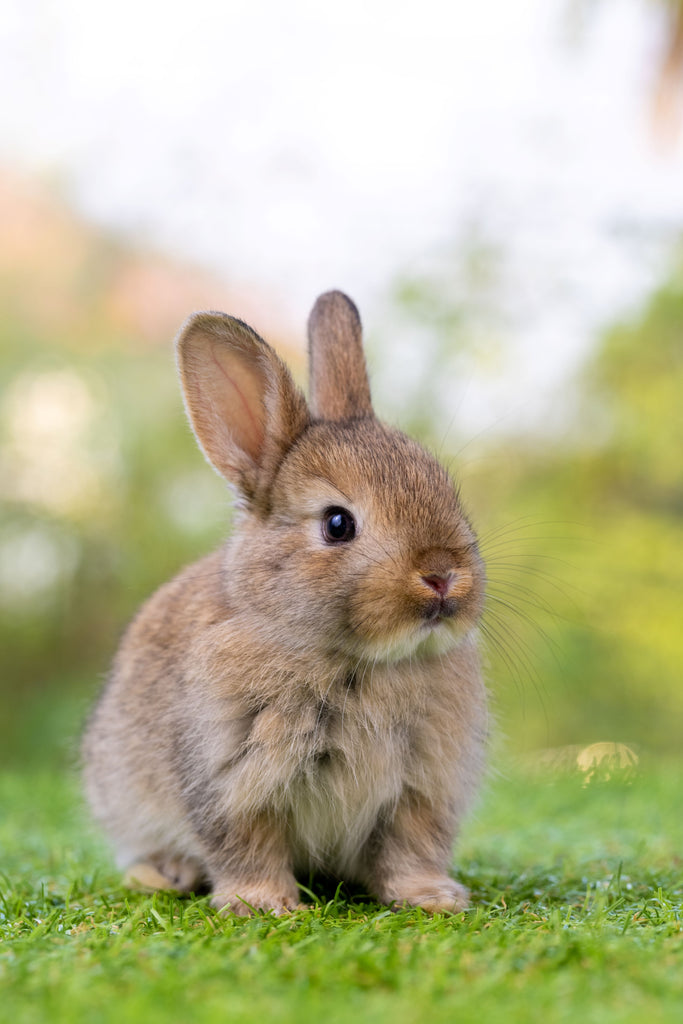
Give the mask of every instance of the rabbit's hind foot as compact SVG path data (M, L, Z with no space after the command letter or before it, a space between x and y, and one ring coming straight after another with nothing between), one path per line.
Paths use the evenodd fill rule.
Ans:
M128 888L148 891L165 890L173 890L181 892L188 892L201 889L204 881L204 876L198 864L192 860L173 859L161 860L151 859L147 862L141 861L130 866L126 871L123 878L123 885Z

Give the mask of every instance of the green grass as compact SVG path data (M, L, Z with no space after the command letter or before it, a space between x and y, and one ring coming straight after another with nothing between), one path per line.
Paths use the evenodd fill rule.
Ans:
M491 782L459 845L459 875L473 890L473 908L466 914L430 917L419 911L391 913L361 895L321 891L311 908L286 918L220 919L203 900L123 891L105 848L88 829L73 779L45 772L0 775L1 896L0 901L0 1017L11 1021L280 1022L490 1022L679 1022L683 1013L683 902L681 766L652 767L630 785L614 782L581 787L579 780L561 777L552 784L521 774Z

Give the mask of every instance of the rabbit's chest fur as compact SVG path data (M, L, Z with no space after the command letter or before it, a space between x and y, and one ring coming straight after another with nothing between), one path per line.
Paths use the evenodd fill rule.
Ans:
M323 867L338 871L351 871L356 856L370 834L382 809L391 807L400 795L407 758L408 732L391 722L367 724L362 717L355 693L340 707L312 699L292 707L287 700L273 703L255 716L248 738L241 744L241 756L226 778L226 795L232 813L245 814L272 809L287 820L290 846L296 868Z
M351 874L363 846L382 815L389 815L413 775L411 755L411 729L388 701L380 702L350 683L339 687L337 694L324 697L283 694L276 696L240 726L241 736L234 730L234 721L214 733L213 763L227 766L221 775L221 799L228 817L273 812L286 821L289 845L296 870L320 869Z

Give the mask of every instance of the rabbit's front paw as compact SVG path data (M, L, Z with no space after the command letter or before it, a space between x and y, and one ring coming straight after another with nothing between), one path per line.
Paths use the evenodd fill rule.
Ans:
M469 904L469 890L446 875L433 875L425 874L393 879L386 884L379 895L383 902L392 903L397 910L406 907L419 907L431 913L447 912L456 913L466 909Z
M238 916L246 916L258 911L271 912L278 916L293 911L300 906L298 891L294 877L279 879L265 879L258 882L235 879L221 879L215 886L211 898L211 904L224 915L232 913Z

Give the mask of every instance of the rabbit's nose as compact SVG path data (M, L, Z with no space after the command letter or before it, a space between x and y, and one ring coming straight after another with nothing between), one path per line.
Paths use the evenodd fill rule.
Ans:
M441 597L445 597L449 590L453 579L453 573L447 573L445 574L421 574L422 581L436 593Z

